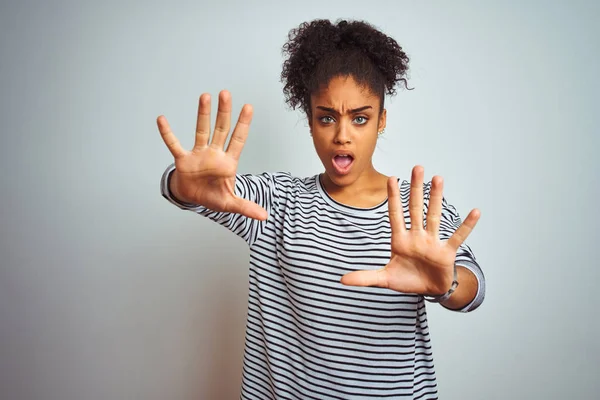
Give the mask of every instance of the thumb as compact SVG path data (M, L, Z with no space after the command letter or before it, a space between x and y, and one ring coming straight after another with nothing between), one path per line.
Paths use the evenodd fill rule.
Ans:
M232 212L240 214L250 218L263 221L268 218L268 212L264 208L253 202L236 196L232 209L233 207Z
M388 277L388 272L384 267L378 270L358 271L347 273L341 279L341 283L348 286L372 286L385 288L389 288Z

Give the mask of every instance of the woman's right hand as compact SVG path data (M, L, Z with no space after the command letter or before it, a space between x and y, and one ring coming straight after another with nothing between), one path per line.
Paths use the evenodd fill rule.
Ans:
M223 90L219 95L219 103L215 129L212 139L210 141L210 124L211 102L209 93L200 96L194 148L190 151L185 150L173 132L164 116L158 116L157 121L159 130L164 141L174 158L176 168L171 178L170 190L177 199L184 202L201 205L215 211L241 214L254 219L267 220L267 211L255 203L239 197L235 195L235 186L238 161L247 137L252 115L252 106L247 104L243 106L226 151L224 147L230 129L232 101L229 92Z

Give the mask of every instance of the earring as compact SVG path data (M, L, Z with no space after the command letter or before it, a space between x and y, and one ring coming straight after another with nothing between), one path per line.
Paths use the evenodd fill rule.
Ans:
M378 133L379 135L383 135L385 131L385 128L379 132Z

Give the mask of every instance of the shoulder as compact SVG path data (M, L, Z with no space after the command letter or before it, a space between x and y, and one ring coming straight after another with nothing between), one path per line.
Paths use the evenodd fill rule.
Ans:
M273 190L279 192L308 192L316 190L316 184L318 175L303 177L294 176L290 172L280 171L275 172L265 172L258 174L238 174L237 177L238 181L250 184L258 184L269 187Z
M402 197L407 197L410 195L411 181L407 180L398 179L398 184ZM425 198L428 199L431 188L432 182L430 181L428 182L424 182L423 185L423 193Z

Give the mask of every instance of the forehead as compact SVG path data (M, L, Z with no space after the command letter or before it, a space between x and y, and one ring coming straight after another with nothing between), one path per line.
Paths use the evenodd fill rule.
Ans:
M379 102L379 98L368 85L359 85L352 76L341 76L332 78L326 87L325 86L311 95L311 107L322 106L343 109L351 109L361 107L366 105L377 106Z

